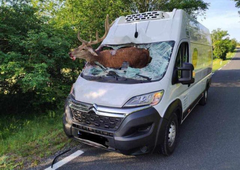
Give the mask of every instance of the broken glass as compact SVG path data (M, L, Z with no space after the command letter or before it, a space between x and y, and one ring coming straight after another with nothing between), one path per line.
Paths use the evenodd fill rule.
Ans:
M108 48L113 49L113 52L123 47L130 46L134 46L138 48L143 48L149 50L150 55L152 58L152 60L146 67L142 68L135 68L127 67L116 69L111 68L107 68L98 63L95 65L86 64L85 68L84 68L82 73L83 77L85 76L93 78L96 77L105 77L109 75L109 71L111 73L113 72L117 74L115 75L129 79L142 80L149 80L153 81L162 79L168 67L168 66L173 49L174 45L174 41L171 41L167 42L162 42L146 44L131 44L121 45L107 46Z

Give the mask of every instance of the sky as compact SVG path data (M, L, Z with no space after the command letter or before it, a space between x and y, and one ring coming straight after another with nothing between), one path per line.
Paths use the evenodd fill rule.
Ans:
M238 40L240 43L240 15L238 12L240 9L235 7L235 2L231 0L204 0L204 2L210 3L209 9L206 12L206 19L203 18L205 17L198 17L198 21L208 28L211 31L215 29L220 28L223 30L227 30L230 36L230 38L234 38Z

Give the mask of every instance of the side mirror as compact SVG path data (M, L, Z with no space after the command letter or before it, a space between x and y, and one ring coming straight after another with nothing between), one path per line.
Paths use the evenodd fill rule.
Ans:
M183 63L183 67L178 68L178 71L181 71L181 78L178 79L178 82L184 84L190 85L190 84L194 83L195 79L193 78L193 74L194 66L190 63Z

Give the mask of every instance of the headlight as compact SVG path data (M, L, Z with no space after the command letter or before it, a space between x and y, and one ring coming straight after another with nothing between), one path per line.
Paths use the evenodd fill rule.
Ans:
M72 121L72 116L71 111L68 105L65 106L66 122L67 121L69 123L73 122Z
M162 89L161 91L147 94L142 95L131 98L124 106L125 107L144 106L142 105L153 105L151 106L158 104L161 100L164 93L164 92Z

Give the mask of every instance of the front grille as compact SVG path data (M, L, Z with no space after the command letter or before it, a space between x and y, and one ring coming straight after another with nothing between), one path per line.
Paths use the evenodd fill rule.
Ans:
M121 118L109 117L97 115L94 111L91 111L87 112L78 110L74 108L71 108L71 110L73 117L76 122L79 122L79 124L96 128L99 128L109 130L117 130L121 123L123 119Z

